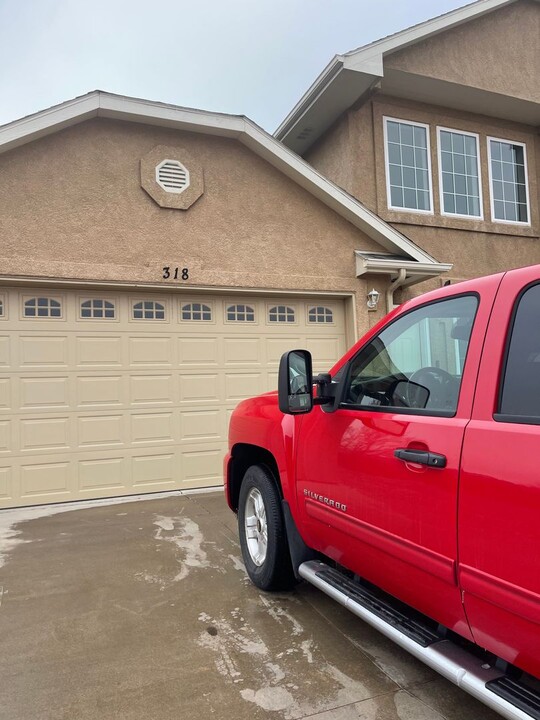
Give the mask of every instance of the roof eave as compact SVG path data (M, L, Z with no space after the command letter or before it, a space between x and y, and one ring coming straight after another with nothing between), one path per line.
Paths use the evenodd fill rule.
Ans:
M324 133L346 108L336 105L332 114L328 115L325 109L325 99L331 92L332 85L336 83L338 77L347 74L351 90L348 107L360 101L368 86L372 86L383 79L384 75L383 65L385 56L457 26L516 1L517 0L477 0L477 1L364 46L335 57L310 87L275 131L273 135L300 154L306 152L316 139ZM324 119L317 128L317 132L307 139L302 137L306 125L310 127L317 126L317 117ZM328 71L338 59L340 64L339 71L332 74ZM358 82L354 75L361 74L363 82Z
M301 158L246 117L213 113L94 91L84 96L20 120L0 128L0 153L95 116L175 128L182 130L234 138L249 148L387 250L404 254L414 262L431 264L435 262L433 258L343 190L325 178Z

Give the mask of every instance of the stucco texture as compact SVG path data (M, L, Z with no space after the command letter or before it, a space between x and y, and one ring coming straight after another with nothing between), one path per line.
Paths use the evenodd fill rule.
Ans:
M513 97L540 102L540 4L532 0L520 0L514 3L392 54L385 58L385 67L465 85Z
M502 234L519 237L538 237L540 230L538 210L538 170L536 160L536 147L539 141L536 130L529 126L415 102L381 96L374 102L373 117L374 144L376 157L377 183L377 213L387 221L460 229L468 232ZM385 116L429 125L433 192L433 215L424 215L420 218L417 214L405 211L388 210L384 149L383 120ZM480 165L483 207L483 219L461 218L442 215L439 193L439 164L437 148L437 127L474 133L479 136ZM526 144L530 205L530 226L491 222L487 137L494 137Z
M351 109L347 112L348 134L340 133L338 124L319 143L309 156L310 161L338 184L343 177L352 177L351 169L337 171L328 157L332 155L334 145L339 144L339 154L345 164L354 165L362 170L355 175L354 183L346 189L361 201L369 205L384 219L439 261L454 263L452 277L470 278L525 265L540 263L539 175L540 159L540 141L536 129L529 126L387 96L379 95L360 109ZM383 120L385 116L429 125L434 214L422 214L388 209L384 145ZM479 134L479 140L483 210L483 219L460 218L442 215L439 195L439 164L437 150L437 126ZM487 141L488 136L526 143L527 156L531 225L520 225L491 222ZM427 283L414 288L415 295L430 288ZM371 161L364 161L370 154L368 149L371 144ZM359 152L360 141L364 151Z
M375 175L375 154L373 145L372 116L372 103L367 103L356 110L352 110L343 114L321 139L310 148L306 154L305 159L323 174L352 195L362 199L363 204L371 210L376 212L377 202Z
M0 157L0 222L2 275L99 281L160 283L169 288L172 281L162 281L162 267L189 267L187 286L266 288L314 291L365 292L364 284L355 277L354 249L381 251L381 247L236 140L96 118L14 150ZM158 145L188 150L204 171L204 194L186 211L162 208L140 187L140 160Z

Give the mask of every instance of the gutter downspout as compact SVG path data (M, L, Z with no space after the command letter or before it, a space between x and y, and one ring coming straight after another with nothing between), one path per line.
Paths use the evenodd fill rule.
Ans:
M395 290L404 285L406 278L406 269L400 268L396 279L392 281L386 292L386 299L387 313L394 309L394 294Z

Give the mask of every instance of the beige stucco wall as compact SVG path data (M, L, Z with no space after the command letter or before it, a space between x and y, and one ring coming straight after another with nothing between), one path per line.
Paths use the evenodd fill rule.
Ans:
M349 193L361 198L363 205L376 212L377 202L377 194L375 178L375 155L373 141L372 103L367 103L356 109L343 114L338 120L306 153L305 159L323 174Z
M380 246L237 141L97 118L0 155L0 276L12 276L160 284L164 287L235 287L356 293L358 324L361 332L369 325L365 304L366 282L355 277L354 249L381 250ZM140 159L157 145L183 148L202 165L204 176L204 194L186 211L159 207L140 186ZM185 283L162 280L162 266L188 267L190 279Z
M540 263L540 220L539 216L540 194L540 138L535 128L510 122L420 103L379 95L360 108L347 111L349 144L347 149L343 135L340 136L340 161L362 168L361 172L355 173L355 185L346 189L367 204L383 218L441 262L454 262L453 277L469 278L523 265ZM388 210L383 127L384 116L428 124L430 128L430 141L434 211L431 215ZM437 126L477 133L479 137L484 220L456 218L442 215L440 206L437 143ZM525 143L527 151L531 226L524 226L491 222L487 143L488 135ZM327 157L332 153L334 140L332 129L307 156L317 169L328 172L330 179L340 182L332 173L334 167ZM422 284L411 290L416 294L429 288L431 284ZM365 163L360 159L369 155L366 149L370 145L373 162ZM354 175L352 171L340 169L341 177ZM360 155L358 137L364 150Z
M468 232L499 234L516 237L538 237L540 233L538 198L538 169L536 161L536 149L539 139L535 128L511 122L405 100L380 96L373 102L373 140L376 159L377 211L380 216L394 223L458 229ZM420 215L410 212L389 210L387 200L383 124L384 116L429 125L434 209L433 215ZM466 131L478 134L483 196L483 220L442 216L439 192L439 165L437 149L437 127ZM512 224L491 222L491 218L487 140L489 136L524 143L527 149L527 156L530 204L530 226L517 226Z
M540 102L540 4L534 0L520 0L516 2L390 55L385 58L385 67L452 82L514 97Z

